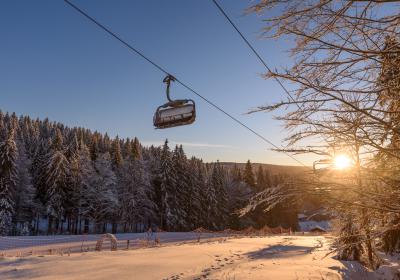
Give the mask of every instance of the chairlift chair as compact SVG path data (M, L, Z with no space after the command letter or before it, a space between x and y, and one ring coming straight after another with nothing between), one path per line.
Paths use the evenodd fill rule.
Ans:
M158 107L154 115L153 122L155 128L160 129L169 128L179 126L192 124L195 120L196 116L195 103L193 100L189 99L171 100L169 91L171 82L176 80L172 75L168 75L164 78L163 82L167 84L166 91L167 98L169 102L165 103L165 104Z
M313 172L316 173L322 173L326 172L331 169L333 162L332 164L332 159L322 159L320 160L314 161L313 166ZM321 166L318 168L316 167Z

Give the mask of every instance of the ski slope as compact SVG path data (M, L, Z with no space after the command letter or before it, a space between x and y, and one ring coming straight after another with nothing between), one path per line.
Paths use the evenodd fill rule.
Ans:
M170 280L185 279L281 279L388 279L391 271L387 268L377 272L369 272L356 262L345 262L336 260L330 255L326 256L329 251L329 237L317 236L269 236L267 237L220 238L211 240L205 240L199 243L169 243L158 247L133 250L127 250L80 253L68 255L32 256L24 258L4 257L0 262L0 279L56 279L65 280L74 279L101 280L118 279L166 279Z

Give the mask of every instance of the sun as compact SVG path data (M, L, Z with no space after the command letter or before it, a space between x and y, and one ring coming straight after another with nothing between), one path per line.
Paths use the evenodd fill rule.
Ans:
M334 158L334 166L338 169L345 169L350 167L351 165L351 160L348 156L341 154L343 155L339 155Z

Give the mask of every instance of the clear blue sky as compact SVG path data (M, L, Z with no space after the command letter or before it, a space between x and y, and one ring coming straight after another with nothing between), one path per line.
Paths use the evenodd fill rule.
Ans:
M145 144L160 144L166 137L173 143L183 143L186 153L201 157L208 162L214 160L243 162L249 159L254 162L297 165L294 161L282 154L270 151L268 145L178 85L172 85L172 97L193 98L197 104L197 120L194 125L164 130L155 130L152 125L152 119L155 108L165 102L163 74L68 6L61 0L1 0L0 8L0 110L58 121L70 126L80 126L122 137L137 137ZM274 80L264 80L260 75L266 71L222 16L210 0L156 0L152 1L104 0L71 0L73 2L200 93L216 103L278 145L286 135L281 123L273 119L273 114L261 113L244 115L249 109L277 101L284 95ZM219 0L221 4L266 60L272 68L291 64L287 51L289 42L260 39L263 18L252 15L244 15L244 10L250 2L239 0ZM298 157L309 164L310 158Z

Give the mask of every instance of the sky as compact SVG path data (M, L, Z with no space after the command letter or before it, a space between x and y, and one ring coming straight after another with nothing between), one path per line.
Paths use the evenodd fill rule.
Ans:
M144 145L160 145L167 138L172 145L182 144L188 155L195 155L207 161L227 161L244 162L249 159L253 162L293 165L299 165L286 155L271 150L271 146L237 124L178 84L172 84L171 93L172 98L192 98L196 101L197 119L193 125L160 130L153 129L152 120L156 108L166 102L165 86L162 82L165 75L60 0L0 0L0 110L42 119L46 118L72 126L80 126L122 138L137 136ZM280 147L287 135L282 123L274 119L272 113L245 114L251 109L261 105L270 104L285 98L283 91L274 80L265 80L262 76L265 69L210 0L133 0L70 0L75 4L102 23L179 79ZM291 64L292 59L287 52L292 44L288 41L262 38L262 16L246 15L244 11L251 2L242 0L219 0L220 4L272 68L280 68ZM312 164L312 158L305 156L296 157L306 164Z

